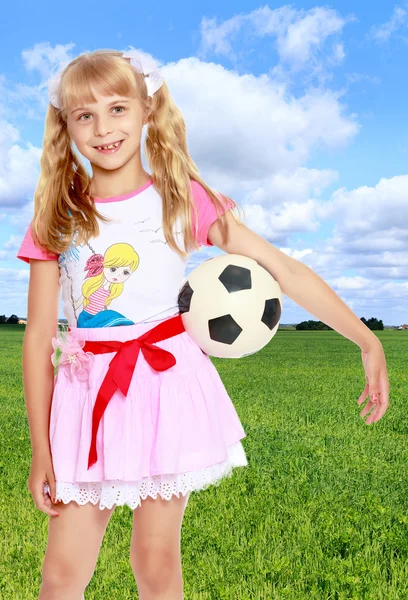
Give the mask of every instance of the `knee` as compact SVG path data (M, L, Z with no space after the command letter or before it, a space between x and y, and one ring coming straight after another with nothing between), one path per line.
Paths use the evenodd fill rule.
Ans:
M148 589L150 592L159 593L166 591L181 577L180 550L179 548L170 549L162 546L145 546L147 545L131 549L130 562L135 576L136 582L139 588Z
M56 558L48 559L46 557L43 564L42 571L42 585L40 598L46 600L48 594L60 592L74 592L78 594L84 592L92 577L92 573L87 573L79 569L71 563L61 558Z

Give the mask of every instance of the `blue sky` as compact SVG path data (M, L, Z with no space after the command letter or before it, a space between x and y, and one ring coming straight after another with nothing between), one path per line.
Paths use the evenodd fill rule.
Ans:
M164 76L187 122L189 150L207 184L233 197L246 211L246 224L273 244L313 268L360 317L376 316L389 325L408 323L408 261L407 256L408 226L407 178L408 138L406 123L405 67L408 49L408 4L384 1L380 3L338 1L322 5L314 2L259 4L255 2L195 2L188 6L183 2L154 2L154 10L132 2L109 3L102 0L63 6L49 2L19 3L17 10L3 11L0 37L0 314L25 316L29 267L14 257L33 213L32 198L37 178L47 97L37 89L56 62L99 48L126 49L130 46L142 49L161 61ZM282 323L315 318L285 296ZM219 251L213 248L192 255L187 271Z

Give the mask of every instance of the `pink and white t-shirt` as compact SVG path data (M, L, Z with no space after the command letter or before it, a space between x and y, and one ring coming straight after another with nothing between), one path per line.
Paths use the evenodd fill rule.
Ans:
M74 247L75 237L67 251L61 254L46 252L34 244L30 224L16 256L29 264L30 259L58 260L62 295L63 311L70 327L106 327L126 325L159 320L178 313L178 294L185 275L185 269L188 257L184 258L169 247L163 235L162 218L162 199L151 178L142 187L126 195L104 198L95 197L94 201L98 204L98 210L113 220L108 223L99 222L100 235L87 243ZM216 208L201 184L191 180L192 192L198 214L198 227L197 240L200 246L211 246L208 236L208 230L217 217ZM177 245L184 249L183 239L180 223L176 222L174 230ZM226 200L226 211L232 206Z

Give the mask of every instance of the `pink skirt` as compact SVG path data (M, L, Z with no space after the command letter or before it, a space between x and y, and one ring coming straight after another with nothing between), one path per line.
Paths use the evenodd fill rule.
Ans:
M185 331L155 344L174 355L177 364L164 371L155 371L140 352L126 397L117 388L108 404L100 422L96 440L97 462L88 469L88 459L91 440L93 409L98 392L115 352L94 355L88 371L83 370L79 378L68 360L58 363L52 400L49 432L56 486L56 497L66 503L73 500L80 504L91 502L101 508L110 508L114 505L127 505L134 510L146 496L166 498L206 488L212 484L218 484L225 476L231 476L233 467L248 465L244 449L240 441L246 435L233 404L214 365ZM126 326L94 328L73 328L63 334L73 340L95 341L106 340L124 341L135 339L163 320ZM46 483L43 491L50 491Z

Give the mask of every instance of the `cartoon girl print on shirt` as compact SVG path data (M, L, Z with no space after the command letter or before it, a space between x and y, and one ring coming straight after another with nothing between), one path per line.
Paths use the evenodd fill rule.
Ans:
M82 295L75 302L75 309L84 306L78 317L77 328L84 328L109 327L123 325L132 325L134 322L115 310L108 308L113 300L122 294L126 281L139 266L139 256L132 246L126 243L117 243L111 245L104 254L94 254L88 259L84 269L87 274L81 289Z

